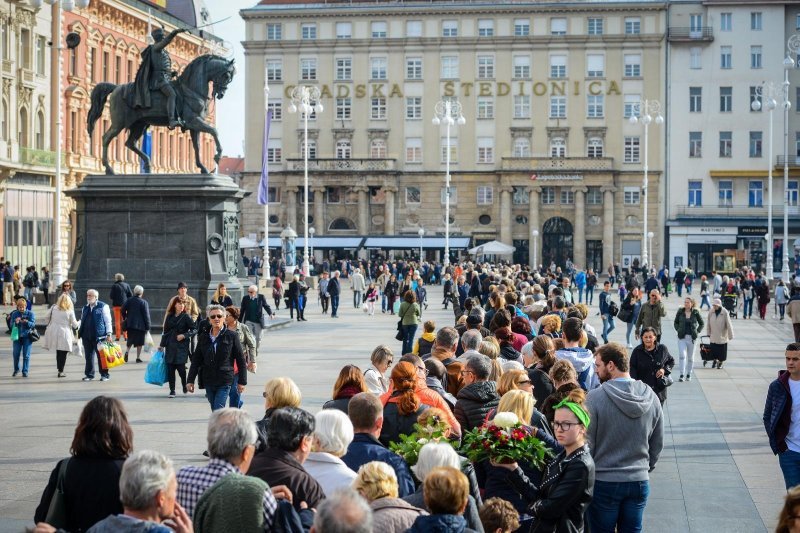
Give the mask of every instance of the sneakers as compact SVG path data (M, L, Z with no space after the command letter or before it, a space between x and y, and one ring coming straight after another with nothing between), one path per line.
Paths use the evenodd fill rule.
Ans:
M28 376L28 374L27 373L23 373L22 376L23 378L27 378Z
M66 374L63 372L59 372L58 374L58 378L62 378L66 377Z
M633 347L633 345L629 343L628 342L627 347L628 349L632 349Z
M682 375L680 375L679 380L679 382L684 382L684 376Z
M100 381L103 382L108 381L110 378L111 377L107 375L100 377Z
M687 382L691 381L691 375L689 374L686 375L686 380Z
M19 371L14 371L12 375L12 377L16 377L19 373Z
M95 378L91 377L86 376L82 378L82 381L86 382L91 381Z
M167 396L171 399L175 398L176 396L176 395L175 391L170 391L169 395Z

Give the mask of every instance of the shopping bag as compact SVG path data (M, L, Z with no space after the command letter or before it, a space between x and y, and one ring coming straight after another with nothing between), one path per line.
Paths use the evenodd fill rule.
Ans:
M69 354L84 358L84 349L82 341L76 336L73 340L72 350Z
M366 313L369 311L369 307L367 303L363 303L365 304L362 304L362 310L365 314Z
M144 377L145 383L161 386L167 381L167 368L163 351L159 348L148 362Z
M155 344L152 336L150 332L148 330L145 335L145 341L143 349L144 352L149 354L150 353L154 350L155 346Z
M11 340L14 341L18 341L19 339L19 331L16 325L16 324L12 326L11 333Z
M395 314L399 313L400 305L401 305L401 301L399 299L395 301L393 305L393 311Z
M97 344L97 349L102 369L107 370L124 364L124 357L121 349L119 345L113 342L104 341Z

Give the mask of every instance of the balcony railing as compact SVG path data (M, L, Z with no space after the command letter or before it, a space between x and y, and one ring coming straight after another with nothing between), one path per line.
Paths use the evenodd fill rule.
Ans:
M760 206L738 205L728 205L722 206L716 205L710 206L706 205L702 206L682 205L675 206L675 215L679 218L699 218L718 217L757 218L766 218L768 209L766 203ZM788 215L796 215L800 214L800 208L797 206L785 206L781 203L775 202L773 205L773 218L779 218L783 217L784 207L788 210Z
M688 42L706 41L709 42L714 40L713 29L710 25L697 28L687 27L672 27L668 29L668 40L672 42L679 42L683 41Z
M340 171L344 172L363 171L391 171L395 170L396 159L308 159L308 169L312 171ZM304 163L303 159L287 159L287 170L304 170Z
M20 163L34 166L55 167L56 165L56 152L23 147L20 147L19 152L19 157ZM65 154L62 152L62 165L65 164Z
M788 160L788 166L793 167L800 166L800 156L788 156L780 155L776 157L776 167L783 167Z
M502 170L545 171L608 171L613 170L613 158L603 157L594 158L586 157L569 157L561 158L539 157L523 158L513 157L504 157L502 160Z

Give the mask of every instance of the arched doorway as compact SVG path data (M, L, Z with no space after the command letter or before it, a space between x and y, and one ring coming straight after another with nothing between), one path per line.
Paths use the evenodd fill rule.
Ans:
M552 263L565 269L567 259L573 259L573 226L569 221L561 217L554 217L547 220L544 224L542 234L542 263L546 268Z

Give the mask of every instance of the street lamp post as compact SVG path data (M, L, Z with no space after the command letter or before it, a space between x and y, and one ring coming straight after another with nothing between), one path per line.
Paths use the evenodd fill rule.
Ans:
M302 271L304 275L308 276L309 272L309 248L308 207L309 201L308 168L309 149L308 142L308 117L312 112L319 113L323 112L323 107L320 101L321 93L320 89L315 86L297 86L292 91L290 97L291 103L288 109L290 113L296 113L298 109L302 112L303 118L303 145L304 179L304 256L302 266Z
M421 268L423 257L423 237L425 233L425 231L423 227L418 230L418 234L420 238L420 253L419 260L420 266Z
M664 121L661 111L662 107L660 102L656 100L645 100L638 103L634 106L633 112L629 120L631 124L641 123L644 127L644 155L643 178L642 194L643 198L643 231L642 233L643 265L648 265L652 258L648 252L646 245L645 238L648 234L648 172L649 168L648 163L648 144L649 126L652 121L657 125L661 125Z
M312 263L316 261L313 260L314 255L313 244L313 239L316 231L314 227L310 227L308 231L310 236L310 254L312 259Z
M47 0L48 4L52 5L52 14L55 28L53 41L57 57L54 62L56 91L56 126L55 147L56 157L55 180L55 201L54 210L52 272L56 285L60 285L65 280L64 261L62 250L61 227L62 196L63 190L62 167L62 116L63 96L61 88L62 68L62 9L71 12L76 6L80 9L87 8L91 0ZM38 9L42 7L42 0L29 0L33 8Z
M444 269L448 267L450 262L449 251L450 201L450 162L451 156L450 127L456 124L463 125L467 122L462 114L462 105L456 100L442 100L436 103L434 110L435 117L431 120L434 125L438 126L443 123L446 127L446 169L445 204L445 246Z
M539 233L538 229L533 229L531 233L533 238L533 244L534 248L533 253L533 263L532 267L535 272L538 268L537 256L538 254L538 239Z
M789 181L789 111L791 107L791 103L789 99L789 72L795 65L795 61L791 58L800 51L800 34L796 33L789 38L787 42L787 54L783 62L784 70L783 94L785 98L783 102L784 114L784 181L783 238L782 279L785 283L789 283L789 236L788 231Z
M651 231L647 233L648 243L648 253L652 258L652 240L655 234Z

